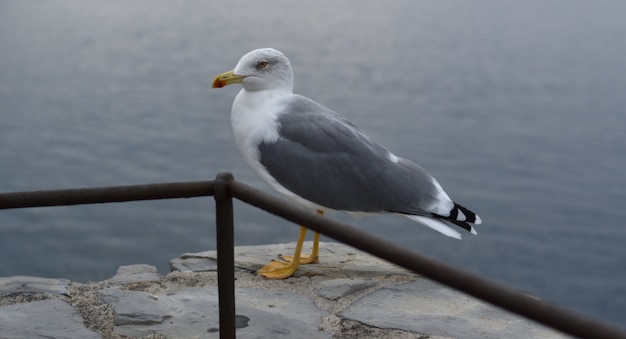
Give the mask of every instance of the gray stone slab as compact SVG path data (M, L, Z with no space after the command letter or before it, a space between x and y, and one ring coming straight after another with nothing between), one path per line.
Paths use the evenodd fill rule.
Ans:
M335 300L350 295L355 292L369 288L375 285L376 283L357 278L355 279L345 278L333 279L321 281L315 286L315 293L318 295L330 300Z
M204 256L197 256L193 254L185 254L177 258L170 260L170 271L191 272L217 271L217 263L215 259Z
M309 298L295 293L257 289L236 289L237 338L331 338L331 334L319 330L322 323L322 317L329 314L318 309ZM153 333L158 333L174 337L194 337L219 338L219 318L217 289L213 287L187 288L154 295L151 299L152 309L145 305L137 307L136 311L149 313L149 317L163 320L143 323L136 322L116 323L115 333L130 336L144 336ZM138 298L134 291L121 291L126 293L114 292L115 298L111 300L116 314L125 312L121 307L127 310L125 304L136 303ZM138 314L134 314L133 319L142 318ZM160 311L154 312L154 307ZM146 296L139 296L142 300Z
M411 272L361 251L345 245L337 243L322 242L319 249L319 264L301 265L299 270L293 275L294 277L309 276L326 276L330 278L343 278L347 277L354 278L364 278L385 275L414 275ZM283 254L292 255L297 243L293 243L264 245L256 246L236 246L235 251L235 266L250 271L256 271L272 260ZM194 258L194 262L179 270L202 271L208 271L215 270L215 262L217 255L215 250L184 254L179 258ZM307 253L312 246L312 242L307 240L304 244L303 253ZM198 260L202 258L211 259L206 261ZM206 262L207 266L203 266Z
M173 317L169 314L169 310L160 303L157 297L147 292L137 291L122 290L115 288L106 288L98 292L101 302L112 305L114 309L116 319L115 320L115 325L126 325L130 324L137 325L142 325L161 324L164 320Z
M12 305L0 307L0 337L6 338L100 338L100 335L88 329L84 326L82 318L77 311L65 302L58 299L49 299L28 303Z
M17 293L49 294L54 294L69 295L69 286L71 282L65 279L61 279L43 278L27 276L12 276L10 277L0 278L0 296L4 296Z
M237 314L248 316L250 320L250 326L237 333L243 337L255 337L262 333L261 338L303 338L307 337L330 338L332 334L318 330L322 323L322 317L327 316L328 312L320 310L310 298L300 294L278 290L270 290L249 288L236 290Z
M534 323L481 302L460 292L450 289L426 279L421 279L414 282L382 288L358 300L341 313L344 318L379 328L398 329L431 336L437 336L461 338L563 338L561 334Z
M115 276L109 280L113 283L118 283L122 284L133 283L145 283L158 282L160 279L160 277L155 266L142 264L137 264L135 265L130 265L120 266Z

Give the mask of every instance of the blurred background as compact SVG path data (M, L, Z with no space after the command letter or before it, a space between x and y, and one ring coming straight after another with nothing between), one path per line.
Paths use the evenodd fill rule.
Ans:
M449 1L323 1L296 3L285 0L257 2L153 1L4 1L0 2L0 191L6 192L213 179L219 171L231 171L238 180L269 191L244 164L233 141L229 118L231 102L240 88L210 89L214 75L232 69L243 54L259 47L276 47L289 57L295 69L295 90L343 114L398 155L414 160L431 172L454 200L478 212L484 221L477 236L465 235L462 241L453 240L396 215L357 219L338 213L330 215L431 257L589 315L626 328L626 156L626 43L626 1ZM156 265L162 274L168 273L168 261L182 253L215 249L213 198L0 211L0 276L27 275L97 281L111 277L120 265L142 263ZM239 202L235 204L236 244L249 245L296 241L297 227Z

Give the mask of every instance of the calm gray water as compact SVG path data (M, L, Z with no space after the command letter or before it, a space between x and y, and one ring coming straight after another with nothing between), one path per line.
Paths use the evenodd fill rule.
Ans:
M417 161L435 175L454 199L478 212L484 221L477 237L467 235L462 242L447 238L401 217L387 216L356 220L340 214L330 215L424 254L595 317L626 327L626 156L626 20L626 1L417 2L323 1L302 5L288 1L211 3L196 1L4 1L0 2L0 192L212 179L218 171L229 170L240 180L267 190L244 164L232 140L229 117L230 105L239 88L209 89L213 75L233 68L241 55L258 47L275 47L291 58L296 72L296 91L339 111L399 155ZM169 260L182 253L214 249L213 204L211 197L184 200L0 211L0 276L27 275L68 278L79 281L98 280L112 276L120 264L151 263L166 274ZM236 206L236 242L241 245L296 241L297 227L238 202Z

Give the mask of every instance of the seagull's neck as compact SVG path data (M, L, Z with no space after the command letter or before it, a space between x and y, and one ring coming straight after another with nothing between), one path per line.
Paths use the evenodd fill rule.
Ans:
M290 88L281 88L269 89L252 91L244 88L238 94L233 104L233 108L237 105L244 105L252 110L259 109L268 104L287 95L292 95L293 93Z
M233 102L232 111L232 118L240 121L244 124L248 121L254 121L261 124L266 119L268 124L271 121L275 121L278 113L277 104L278 101L287 96L292 95L291 91L283 89L277 89L257 91L249 91L244 88L237 95Z

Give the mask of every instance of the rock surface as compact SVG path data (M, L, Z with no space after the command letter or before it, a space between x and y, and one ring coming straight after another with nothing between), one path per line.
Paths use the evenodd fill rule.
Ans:
M239 338L527 338L563 338L561 334L488 305L347 246L334 243L322 243L320 249L320 264L303 265L294 277L283 280L267 280L253 273L278 254L291 254L294 243L260 246L242 246L235 249L237 334ZM171 261L172 272L164 276L158 275L154 266L134 265L120 267L115 277L101 282L82 284L60 279L21 277L0 278L0 331L2 337L109 338L219 338L218 299L215 250L184 255Z
M54 298L27 303L24 303L0 307L0 331L2 338L101 338L99 334L86 328L80 315L76 310L67 303L61 300Z

